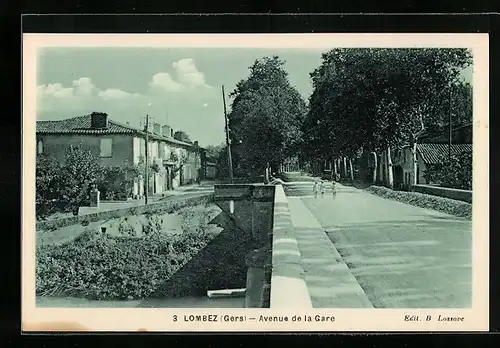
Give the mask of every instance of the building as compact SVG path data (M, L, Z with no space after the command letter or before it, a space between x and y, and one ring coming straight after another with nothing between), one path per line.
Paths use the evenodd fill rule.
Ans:
M417 184L433 184L426 181L425 174L426 169L432 166L442 162L442 157L448 155L449 147L449 134L443 134L435 136L429 136L422 138L416 147L417 153ZM413 154L409 145L395 151L393 155L394 187L399 189L411 186L411 174L413 171ZM472 152L472 124L469 124L456 128L452 131L451 154L456 155L465 152Z
M56 121L37 121L37 154L49 154L62 163L65 159L66 149L71 146L81 146L92 151L93 155L97 157L102 166L130 166L131 164L139 166L144 162L146 151L146 131L111 120L106 113L91 113L93 114ZM201 149L196 142L190 143L177 140L173 138L174 131L167 125L162 125L154 123L148 133L148 156L151 167L157 170L149 170L149 193L158 194L181 185L189 184L197 180L202 165L200 154ZM144 193L144 175L140 175L133 183L132 193L133 197L142 197Z

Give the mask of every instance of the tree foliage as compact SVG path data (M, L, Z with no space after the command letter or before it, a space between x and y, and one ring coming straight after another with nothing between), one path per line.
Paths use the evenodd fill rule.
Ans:
M363 150L380 152L390 146L396 146L417 141L422 132L429 128L438 128L443 125L449 88L466 96L470 87L456 82L462 69L470 65L472 58L470 52L464 49L422 49L342 48L323 53L321 66L311 73L313 92L309 98L310 109L303 126L305 135L304 150L307 155L315 158L324 159L334 156L353 156ZM470 110L467 98L462 98L462 118L466 118Z
M182 141L188 143L192 143L192 142L188 134L183 131L176 131L174 134L173 138L177 140Z
M426 181L438 184L445 187L468 190L472 190L472 174L473 170L472 151L467 151L459 154L452 155L450 160L447 155L442 156L441 161L437 164L428 167L424 174Z
M205 147L205 155L208 161L215 162L221 150L222 152L223 148L224 150L225 144L222 143L218 145L209 145Z
M64 164L60 164L55 159L41 154L37 159L36 178L37 191L36 212L37 218L45 218L50 215L57 212L71 212L77 216L79 207L88 203L89 195L93 185L97 185L102 178L102 170L99 165L97 158L92 155L91 151L80 146L72 146L66 149Z
M86 149L81 146L70 146L66 151L65 161L61 168L58 181L59 183L59 198L60 202L67 212L72 212L77 216L79 207L84 205L88 202L90 193L94 185L97 185L99 180L102 176L102 170L99 164L98 158L95 157L89 149Z
M301 125L306 112L306 105L300 94L288 81L288 75L283 66L285 62L274 56L257 60L250 68L250 74L248 78L240 81L230 95L233 99L229 116L230 138L233 152L239 155L233 156L233 163L242 171L254 174L260 174L267 163L277 166L282 163L284 159L297 153L301 137Z
M43 218L52 214L58 211L58 206L57 204L59 195L58 194L58 178L60 171L60 165L54 158L42 154L37 156L36 161L36 214L37 218Z

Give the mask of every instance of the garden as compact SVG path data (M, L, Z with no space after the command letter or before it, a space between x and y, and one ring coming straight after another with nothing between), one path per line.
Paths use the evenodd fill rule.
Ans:
M146 298L152 294L165 282L204 248L221 232L222 228L209 223L221 212L219 208L211 203L182 207L174 211L170 210L150 212L142 215L130 215L91 223L86 226L67 226L54 231L38 231L37 236L36 261L36 295L40 296L85 298L91 300L134 300ZM67 231L74 234L68 238Z

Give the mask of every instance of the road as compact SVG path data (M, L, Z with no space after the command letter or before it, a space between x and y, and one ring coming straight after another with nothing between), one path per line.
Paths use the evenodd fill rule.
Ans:
M382 198L352 187L340 186L334 198L330 190L323 198L312 197L312 183L290 184L286 190L292 216L298 229L297 237L303 257L318 258L322 247L323 261L328 252L325 243L331 242L330 264L323 263L322 270L330 269L331 273L322 279L324 291L332 288L338 279L357 296L356 302L353 296L346 297L344 304L338 294L334 294L335 299L329 299L317 289L319 260L304 265L308 284L316 293L310 294L317 307L366 307L385 308L463 308L471 306L472 296L472 223L468 220ZM351 278L335 270L347 265ZM342 265L335 266L338 256ZM354 278L361 289L352 283ZM310 219L301 225L303 219ZM311 228L316 222L317 228Z

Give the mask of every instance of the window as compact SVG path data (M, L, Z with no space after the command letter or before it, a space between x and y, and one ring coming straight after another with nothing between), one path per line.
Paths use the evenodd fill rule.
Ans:
M43 152L43 144L42 140L39 140L37 146L37 152L38 154L42 154Z
M100 157L112 157L112 139L100 139Z

